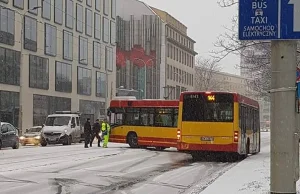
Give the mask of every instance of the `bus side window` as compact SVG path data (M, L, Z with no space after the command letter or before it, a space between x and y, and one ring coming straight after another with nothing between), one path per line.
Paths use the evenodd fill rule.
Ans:
M174 109L173 122L173 127L177 127L178 125L178 109Z
M162 127L173 127L173 110L171 109L157 109L156 112L155 122L155 126Z
M123 113L115 113L114 116L114 123L118 125L123 125Z
M239 126L241 130L242 128L242 108L240 104L239 106Z
M131 125L136 126L140 125L139 119L140 109L138 108L127 108L126 110L124 122L127 125Z
M149 119L149 115L148 111L149 112L147 108L141 108L140 115L140 124L143 126L148 126L149 122L148 123Z

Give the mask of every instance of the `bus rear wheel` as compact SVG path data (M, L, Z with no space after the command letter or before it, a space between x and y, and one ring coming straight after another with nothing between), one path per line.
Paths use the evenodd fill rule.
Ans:
M194 161L199 161L203 159L203 155L197 152L192 152L190 153Z
M158 151L162 151L166 149L166 147L156 147L154 148Z
M136 133L132 132L130 132L127 136L127 141L128 143L131 148L138 148L138 137Z

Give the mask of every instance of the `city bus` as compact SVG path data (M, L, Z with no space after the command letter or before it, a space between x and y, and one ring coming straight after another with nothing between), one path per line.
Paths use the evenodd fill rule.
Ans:
M110 142L121 143L128 143L130 147L134 148L147 147L153 147L159 150L161 150L172 147L177 148L177 128L178 114L179 100L165 100L155 99L147 100L125 99L114 99L110 101L110 106L108 110L109 121L111 124L111 132L109 140Z
M178 150L190 153L194 159L200 159L204 157L208 154L223 153L227 157L238 159L246 157L250 154L255 154L260 152L260 127L259 106L258 102L249 98L236 93L224 92L182 92L180 98L178 124L178 129L177 133L178 137Z

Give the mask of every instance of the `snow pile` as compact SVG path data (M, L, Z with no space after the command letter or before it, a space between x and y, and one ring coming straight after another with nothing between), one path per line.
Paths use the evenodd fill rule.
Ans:
M270 148L269 143L262 147L261 151L259 154L251 156L241 162L229 170L216 180L204 190L201 194L229 193L232 194L265 194L269 193L270 187ZM298 181L297 188L300 188L300 181ZM269 134L263 133L269 136Z

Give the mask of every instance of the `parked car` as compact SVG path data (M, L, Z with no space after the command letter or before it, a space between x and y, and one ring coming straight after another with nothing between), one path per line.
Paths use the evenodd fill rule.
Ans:
M0 125L1 130L0 131L0 149L3 148L11 147L14 149L18 149L19 147L19 140L18 131L14 126L9 123L3 122L1 122Z
M20 137L20 142L22 146L24 146L28 144L30 144L39 145L40 143L41 134L42 126L36 126L32 127L28 129L27 128L23 136Z

